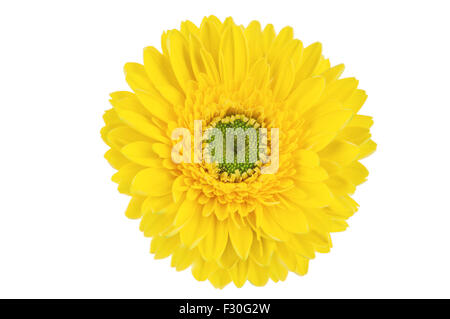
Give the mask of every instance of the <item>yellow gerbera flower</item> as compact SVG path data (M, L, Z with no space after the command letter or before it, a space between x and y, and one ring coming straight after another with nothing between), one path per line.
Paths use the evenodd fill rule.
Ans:
M213 16L204 18L199 28L190 21L182 22L180 30L165 31L162 36L162 53L153 47L144 48L144 64L126 63L125 68L126 79L133 92L115 92L111 94L112 109L105 112L102 137L111 148L104 156L118 172L112 178L118 185L119 192L132 196L125 215L130 218L141 218L140 229L145 236L152 237L151 250L157 259L172 256L172 266L181 271L192 265L192 274L199 282L207 279L216 287L222 288L232 281L240 288L247 280L257 286L265 285L269 278L274 281L285 280L289 270L303 276L307 272L309 260L317 253L329 252L331 245L330 233L346 230L346 219L356 212L358 205L350 196L369 174L359 160L374 152L376 145L371 139L369 129L373 122L371 117L357 114L367 97L363 90L357 89L358 81L354 78L338 79L345 68L342 64L330 68L330 60L323 58L321 43L315 43L304 48L302 42L294 38L292 27L286 27L276 34L271 24L262 29L256 20L245 27L236 25L230 17L223 22ZM258 132L258 149L250 147L251 138L245 137L244 161L219 161L194 160L199 152L188 153L191 142L181 148L173 133L177 128L186 128L191 141L196 141L195 120L205 128L214 128L224 133L229 128L263 128L272 133L266 139ZM277 150L278 167L272 174L263 174L262 170L271 163L266 159ZM201 150L206 154L213 139L201 139ZM189 159L184 162L174 162L174 153ZM265 141L267 146L266 155L258 150ZM276 141L272 132L274 128L280 129ZM224 142L224 151L232 149ZM256 155L254 162L248 159Z

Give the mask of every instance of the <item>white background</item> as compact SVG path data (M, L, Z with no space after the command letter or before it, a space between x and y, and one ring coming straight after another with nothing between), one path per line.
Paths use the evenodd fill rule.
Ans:
M0 173L0 297L32 297L215 298L345 298L450 297L449 123L450 115L449 91L450 77L449 7L447 1L230 1L111 1L3 1L0 6L0 139L1 144ZM334 65L343 62L348 66L343 76L356 76L370 97L361 113L374 116L373 136L379 146L377 152L363 163L370 169L369 181L359 188L355 197L362 207L351 220L347 231L333 235L334 249L328 254L320 254L311 262L308 275L301 277L291 274L285 282L258 288L248 284L239 290L231 284L223 290L216 290L207 282L196 282L189 271L177 272L169 267L170 259L156 260L149 253L149 241L138 229L138 221L129 220L123 215L129 198L118 193L110 178L114 171L102 157L107 148L100 138L103 111L109 108L108 93L128 89L121 69L127 61L142 62L142 49L150 44L159 47L161 31L179 27L179 22L188 18L198 25L204 15L214 14L222 19L231 15L238 24L247 24L254 19L274 24L277 31L289 24L305 45L318 41L323 42L324 52Z

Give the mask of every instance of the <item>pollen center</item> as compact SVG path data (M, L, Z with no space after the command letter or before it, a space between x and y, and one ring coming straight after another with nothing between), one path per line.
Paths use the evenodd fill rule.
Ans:
M237 182L245 179L260 171L261 164L259 151L260 141L260 130L261 124L254 119L241 114L227 116L222 118L216 118L211 121L207 129L205 148L209 161L215 165L219 177L221 181Z

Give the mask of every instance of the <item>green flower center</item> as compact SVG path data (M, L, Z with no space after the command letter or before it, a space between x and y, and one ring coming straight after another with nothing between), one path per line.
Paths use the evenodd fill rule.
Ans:
M243 115L232 115L212 122L209 128L217 129L210 134L206 141L206 147L211 157L211 161L217 164L219 172L222 176L231 176L245 178L253 174L254 170L260 166L259 155L259 130L260 124L253 119L250 119ZM220 132L221 138L216 135ZM223 140L220 144L220 138Z

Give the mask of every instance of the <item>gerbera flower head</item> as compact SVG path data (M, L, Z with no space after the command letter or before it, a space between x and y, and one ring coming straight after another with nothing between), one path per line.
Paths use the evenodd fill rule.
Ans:
M356 212L358 205L350 196L368 175L367 169L358 161L374 152L376 146L369 131L373 121L371 117L357 114L367 97L355 78L339 78L345 67L341 64L331 67L329 60L323 57L321 43L315 43L304 47L301 41L294 38L292 28L286 27L276 34L271 24L262 28L256 20L245 26L236 25L230 17L223 22L213 16L204 18L199 27L188 21L182 23L180 29L163 32L160 51L153 47L144 48L143 64L129 63L125 64L125 75L132 92L120 91L111 94L112 109L105 112L102 138L111 147L104 156L117 171L112 177L120 192L132 196L125 216L141 219L140 228L144 235L152 238L151 251L157 259L171 256L172 266L181 271L191 266L193 276L199 281L208 280L216 287L222 288L232 281L240 288L247 280L257 286L265 285L269 278L276 282L285 280L289 271L301 275L306 274L309 260L315 257L315 252L326 253L331 247L330 233L346 230L346 220ZM222 139L203 133L213 129L222 134ZM174 134L180 127L185 136ZM185 160L174 161L174 154ZM236 135L226 135L231 129ZM237 155L227 159L227 153ZM255 134L246 134L254 129Z

